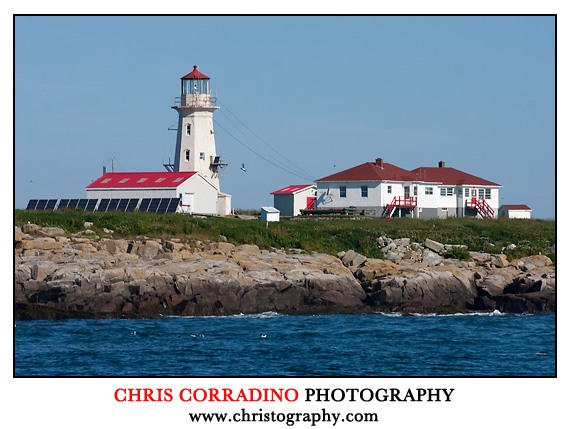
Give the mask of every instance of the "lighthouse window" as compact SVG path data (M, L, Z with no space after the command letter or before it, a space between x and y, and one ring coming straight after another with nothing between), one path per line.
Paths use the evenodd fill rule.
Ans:
M200 152L200 160L205 160L205 154L204 152Z
M186 161L190 161L190 150L186 150L185 153L185 159Z
M191 124L187 124L186 127L186 134L189 135L191 134Z

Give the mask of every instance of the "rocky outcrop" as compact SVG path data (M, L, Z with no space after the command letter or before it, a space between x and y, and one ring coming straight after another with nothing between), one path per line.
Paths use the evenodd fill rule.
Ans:
M262 250L253 245L235 246L229 243L213 243L192 247L177 240L164 240L141 238L134 240L62 235L50 229L27 227L34 235L26 234L23 229L16 229L15 305L17 317L154 317L160 315L200 315L250 313L267 311L302 312L353 311L363 307L365 293L350 271L342 265L336 257L323 254L304 254L298 251Z
M141 237L131 240L115 239L108 229L106 237L98 237L89 228L73 236L58 228L43 228L29 224L15 230L15 305L17 318L94 317L156 317L160 315L218 315L272 311L294 313L350 312L359 311L444 312L476 311L531 312L555 311L555 273L549 258L539 255L509 262L505 256L471 252L469 261L461 261L445 257L456 247L428 240L424 243L414 243L406 238L395 240L380 236L378 243L387 259L370 259L351 250L335 256L280 249L262 250L254 245L236 246L228 242L187 244L176 238L165 240Z
M463 246L444 244L428 239L423 243L415 243L406 238L394 240L380 236L377 241L387 259L369 259L352 251L343 252L338 255L345 266L351 270L362 285L367 295L366 304L384 311L421 312L488 311L498 310L502 312L525 313L556 312L556 277L552 261L544 255L537 255L509 261L503 253L495 255L481 252L468 252L468 259L464 261L445 257L457 249L467 249Z

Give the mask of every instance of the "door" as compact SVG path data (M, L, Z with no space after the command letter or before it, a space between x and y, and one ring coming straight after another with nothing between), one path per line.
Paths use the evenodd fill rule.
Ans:
M183 212L188 213L193 213L194 209L194 194L192 193L183 193L182 196L181 207Z

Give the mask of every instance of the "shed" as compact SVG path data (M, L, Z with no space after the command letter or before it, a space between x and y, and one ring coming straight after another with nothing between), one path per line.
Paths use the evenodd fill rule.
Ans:
M164 172L119 172L105 173L86 187L87 199L137 199L162 198L180 198L180 205L176 211L180 212L217 215L218 190L199 174L195 172Z
M280 219L280 212L277 208L265 206L266 207L261 207L261 220L269 222L278 222Z
M506 218L530 219L532 210L531 208L524 204L519 204L517 205L502 205L499 209L499 217Z
M280 210L281 214L285 216L296 216L300 215L300 210L305 209L315 209L316 193L316 185L307 184L309 185L292 185L282 188L271 193L274 197L274 207Z

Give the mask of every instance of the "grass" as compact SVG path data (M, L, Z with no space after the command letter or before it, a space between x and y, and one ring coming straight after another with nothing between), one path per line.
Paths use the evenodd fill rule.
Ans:
M192 243L198 240L219 241L222 235L235 244L255 244L262 248L298 248L310 252L320 252L334 254L344 250L352 249L369 257L383 257L375 241L381 235L393 238L409 237L412 241L422 242L427 238L447 244L463 244L473 251L485 251L491 253L500 253L503 248L511 243L517 246L513 251L504 251L511 258L543 253L555 261L555 245L556 241L555 222L550 220L500 219L490 220L462 218L423 220L406 218L394 219L355 217L289 219L267 223L257 220L245 220L230 218L200 218L178 214L121 213L117 212L109 213L87 212L81 210L43 211L15 210L15 225L22 225L28 222L44 226L58 226L71 233L84 230L84 221L93 222L93 230L102 235L104 227L115 231L115 237L131 238L145 236L167 239L177 237Z

